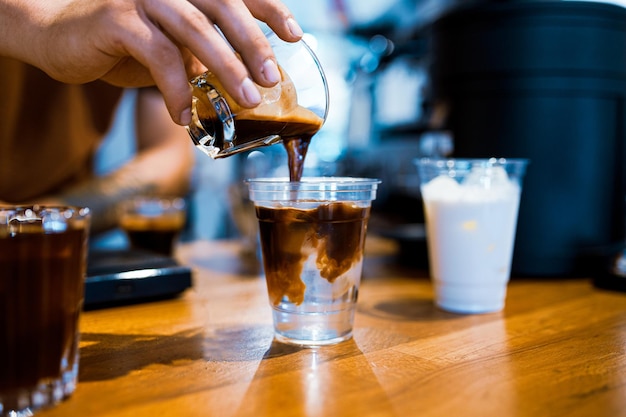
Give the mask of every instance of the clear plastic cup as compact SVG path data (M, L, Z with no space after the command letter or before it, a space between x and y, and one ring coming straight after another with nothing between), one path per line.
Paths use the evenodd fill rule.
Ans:
M509 281L523 177L528 161L523 159L420 159L416 161L420 180L420 187L425 213L430 272L434 284L436 304L442 309L459 313L483 313L499 311L504 307L507 285Z
M259 224L261 249L269 299L273 312L273 319L276 339L282 342L306 346L319 346L337 343L351 338L358 292L361 279L364 246L372 202L375 198L379 181L375 179L338 177L305 177L299 182L290 182L288 178L272 178L252 179L247 181L250 197L254 204Z

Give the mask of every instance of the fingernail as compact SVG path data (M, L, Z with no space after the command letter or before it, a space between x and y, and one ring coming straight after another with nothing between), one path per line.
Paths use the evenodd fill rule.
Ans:
M268 58L263 62L262 72L266 81L269 83L276 84L281 80L281 76L277 64L272 59Z
M182 111L180 115L180 121L181 125L186 126L190 124L192 120L192 111L190 107Z
M303 31L302 29L296 21L292 18L288 18L287 23L289 29L292 35L299 38L303 36Z
M261 101L262 97L257 87L254 83L250 78L245 78L243 81L241 86L243 95L248 102L253 105L258 105Z

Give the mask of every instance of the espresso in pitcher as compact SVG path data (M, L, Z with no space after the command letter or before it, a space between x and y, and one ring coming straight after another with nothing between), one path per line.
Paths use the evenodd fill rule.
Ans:
M267 115L256 112L243 112L233 118L238 144L245 144L261 138L275 136L280 137L288 155L290 179L294 181L299 181L302 173L305 156L312 137L321 127L324 120L312 112L301 107L297 107L295 111L290 112L286 115ZM202 120L204 125L213 125L217 123L216 115L208 112ZM225 146L223 130L215 129L215 141L219 147Z
M299 181L302 175L304 162L310 141L314 135L321 127L323 123L322 119L314 113L299 106L295 111L284 117L280 117L270 120L259 118L255 119L235 118L235 127L237 134L239 140L248 141L258 137L264 137L272 135L280 136L288 155L289 173L291 181ZM245 113L242 117L246 117Z
M219 80L211 73L206 73L192 80L194 100L194 116L198 119L187 128L193 141L199 149L215 158L225 157L244 150L248 150L282 141L289 155L290 175L292 181L298 181L302 174L302 167L310 139L323 127L324 119L311 110L299 105L295 86L286 72L280 66L281 80L278 86L271 88L258 87L264 100L259 106L251 109L241 107L225 91Z

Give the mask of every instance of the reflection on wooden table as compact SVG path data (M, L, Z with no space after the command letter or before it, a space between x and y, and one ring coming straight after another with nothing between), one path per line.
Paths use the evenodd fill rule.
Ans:
M626 415L626 295L594 289L588 279L513 279L504 312L480 315L457 315L434 308L427 272L401 268L394 263L394 247L390 242L369 238L353 340L320 349L303 349L273 342L271 316L264 281L255 263L242 262L236 241L200 241L182 245L177 252L179 260L194 267L194 287L177 299L85 312L81 322L82 335L80 381L75 395L57 407L36 414L43 416L336 416L607 416Z

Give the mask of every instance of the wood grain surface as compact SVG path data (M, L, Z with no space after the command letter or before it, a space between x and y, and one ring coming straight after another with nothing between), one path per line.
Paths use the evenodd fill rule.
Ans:
M393 243L369 237L353 339L337 345L314 349L304 349L274 342L269 304L262 274L256 264L244 260L235 241L200 241L181 245L176 253L180 261L194 268L194 287L176 299L85 312L81 319L82 342L79 386L73 396L56 407L36 413L39 417L74 416L257 416L613 416L626 415L626 295L595 289L589 279L512 279L504 312L479 315L459 315L438 310L433 304L433 294L427 272L396 266Z

